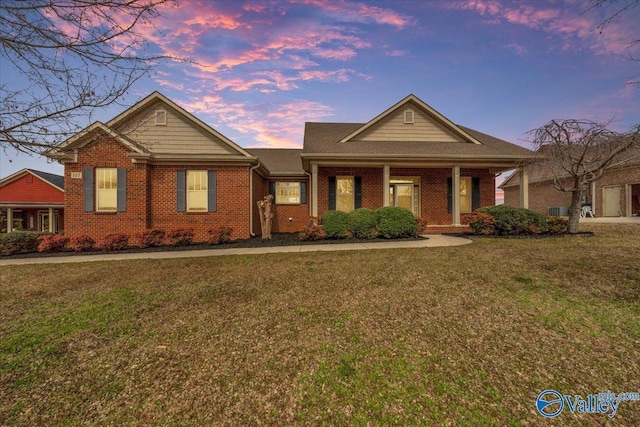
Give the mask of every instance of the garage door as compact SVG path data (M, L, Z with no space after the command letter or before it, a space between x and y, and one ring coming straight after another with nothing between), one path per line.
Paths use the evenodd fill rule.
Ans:
M620 208L621 186L615 186L613 187L603 187L603 193L604 215L606 217L616 217L620 216Z

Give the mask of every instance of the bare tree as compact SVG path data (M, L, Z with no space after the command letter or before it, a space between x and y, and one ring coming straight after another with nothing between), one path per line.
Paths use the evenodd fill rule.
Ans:
M600 179L607 169L640 158L640 125L627 133L620 133L607 129L608 123L602 123L586 120L553 120L545 125L529 132L531 142L537 149L537 155L528 160L528 169L538 168L542 177L553 180L554 187L560 191L572 193L570 212L569 233L577 233L582 203L582 196L588 185Z
M21 152L38 153L62 141L75 133L86 124L93 111L118 102L134 83L147 74L151 68L163 56L141 56L145 43L141 28L151 24L152 19L158 16L166 0L0 0L0 57L2 72L0 79L0 146L4 149L12 147Z

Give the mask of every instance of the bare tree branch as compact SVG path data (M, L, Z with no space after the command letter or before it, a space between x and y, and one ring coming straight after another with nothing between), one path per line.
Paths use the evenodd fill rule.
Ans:
M4 65L0 83L0 147L12 147L24 153L38 153L63 141L84 127L95 110L114 104L140 79L144 77L159 60L172 59L162 55L140 55L147 43L141 29L152 24L152 20L160 15L162 9L169 0L1 0L0 5L0 59ZM21 87L17 82L26 78L27 84Z

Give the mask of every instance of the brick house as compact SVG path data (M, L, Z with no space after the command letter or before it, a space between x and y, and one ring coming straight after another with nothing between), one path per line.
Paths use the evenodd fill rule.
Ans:
M107 123L97 122L46 154L64 164L66 231L68 235L88 234L97 239L114 232L132 234L148 229L194 228L197 240L205 240L208 229L221 225L233 227L233 238L247 238L260 232L256 202L269 193L274 195L273 232L293 232L301 230L312 216L318 216L331 209L351 210L360 207L374 208L390 205L404 206L428 220L434 232L461 230L464 215L477 207L495 204L495 174L512 168L531 151L501 140L454 124L412 94L367 123L306 123L303 149L242 148L159 93L155 92Z
M634 150L625 153L619 163L605 171L600 179L585 188L583 192L583 206L589 206L594 215L605 217L623 217L640 216L640 152ZM524 174L528 195L527 208L543 214L557 214L568 215L568 208L571 204L571 193L563 192L556 189L553 183L553 176L546 170L532 166L522 169L518 169L503 182L500 187L504 190L504 204L511 206L521 206L520 193Z
M2 219L0 230L4 233L21 230L44 232L56 232L64 229L64 177L54 174L31 169L23 169L0 180L0 215Z

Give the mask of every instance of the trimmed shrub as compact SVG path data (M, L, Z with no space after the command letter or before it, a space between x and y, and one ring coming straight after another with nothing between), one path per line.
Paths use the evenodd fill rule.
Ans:
M496 222L495 227L497 235L522 235L546 233L548 230L547 218L543 215L527 209L513 207L502 205L479 208L477 211L483 213L492 215Z
M309 220L308 224L298 235L300 240L305 241L313 241L325 239L327 238L327 234L322 225L318 224L317 218L313 217Z
M0 234L0 255L7 256L22 253L29 253L36 252L38 247L38 237L43 235L43 233L28 232L20 231L15 231L13 232Z
M380 237L390 238L416 237L418 230L417 222L412 212L407 209L399 207L382 207L376 211L378 232Z
M76 252L85 251L89 251L93 249L95 245L95 240L89 236L85 235L70 238L68 245L70 248Z
M565 217L549 216L547 217L548 229L549 234L564 234L568 232L569 224L569 219Z
M350 236L350 230L349 232L350 223L348 214L341 211L333 210L327 212L322 216L321 223L329 238L345 238Z
M464 222L469 225L473 234L480 235L492 235L496 233L496 222L495 218L491 215L486 213L480 212L476 210L470 214L465 218Z
M365 239L372 239L378 236L376 228L377 222L377 218L374 211L366 208L359 208L352 211L348 214L349 220L349 228L354 238Z
M208 230L208 236L209 234L208 243L214 245L225 243L230 241L232 232L232 228L227 226L221 226Z
M185 246L189 245L193 242L194 236L194 229L176 229L169 231L166 235L166 239L169 245L176 246Z
M165 234L164 230L156 229L147 230L136 235L138 246L142 248L155 247L163 245Z
M128 247L129 237L127 234L117 233L106 235L101 242L99 246L102 250L107 251L113 251L120 250L124 249Z
M48 235L39 236L37 239L39 243L37 249L38 252L58 252L64 250L68 240L65 236L53 234L46 234Z

